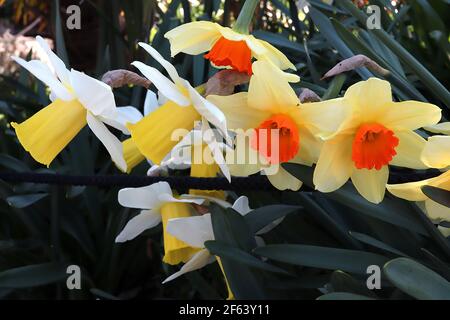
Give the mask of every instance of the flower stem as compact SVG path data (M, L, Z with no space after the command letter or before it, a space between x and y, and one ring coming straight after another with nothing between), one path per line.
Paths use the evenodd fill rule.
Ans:
M258 0L246 0L240 12L236 22L233 28L234 31L244 34L248 34L249 32L249 27L253 19L255 10L260 1Z

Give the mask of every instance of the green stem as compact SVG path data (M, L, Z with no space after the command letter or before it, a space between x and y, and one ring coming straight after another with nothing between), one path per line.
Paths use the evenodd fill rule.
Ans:
M242 34L248 34L249 32L249 27L253 19L255 10L260 1L261 0L246 0L242 8L234 26L233 29L235 31Z

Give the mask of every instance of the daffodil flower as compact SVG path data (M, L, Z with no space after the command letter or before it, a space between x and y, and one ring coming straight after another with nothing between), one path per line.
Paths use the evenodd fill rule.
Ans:
M137 68L156 86L166 101L165 104L144 117L141 121L128 125L133 140L137 147L144 156L155 164L159 164L178 142L176 139L172 139L172 134L177 130L183 130L187 133L193 129L197 121L202 120L212 123L221 133L225 139L229 139L227 130L225 117L221 111L210 102L205 99L185 80L180 77L174 67L167 61L154 49L150 46L144 43L138 44L143 48L164 67L171 79L166 78L161 72L154 68L137 61L131 64Z
M450 170L436 177L420 181L401 184L387 185L387 189L396 196L411 201L425 201L425 211L430 218L432 220L438 223L442 221L450 221L450 208L442 205L430 199L422 192L421 187L426 186L431 186L450 191ZM430 167L442 169L450 167L450 136L434 136L429 138L421 155L422 160L426 165Z
M285 73L266 61L257 61L252 64L254 74L250 81L248 93L243 92L227 96L219 96L211 95L206 98L219 107L226 116L228 127L238 133L237 137L241 136L249 130L253 133L250 138L250 145L246 144L244 149L247 154L244 164L239 163L239 145L235 151L235 162L228 164L231 174L237 176L247 176L262 170L274 186L281 190L289 189L298 190L302 183L278 165L284 162L292 162L312 165L318 158L321 142L314 136L325 129L336 127L345 117L341 109L325 104L318 104L312 103L302 104L288 82L298 81L298 77ZM271 129L278 129L279 134L278 138L271 136ZM267 132L266 141L260 140L260 132ZM259 159L258 163L252 163L249 159Z
M217 260L224 275L228 291L228 300L235 299L230 287L219 258L214 256L205 248L204 243L207 241L215 240L210 212L205 214L198 216L194 216L186 218L178 218L170 219L167 226L167 232L183 242L189 244L191 247L199 249L197 253L193 255L191 259L184 264L179 271L166 278L162 283L166 283L175 279L182 275L192 271L197 270ZM248 198L244 196L239 197L232 205L225 201L208 196L203 197L212 202L214 202L226 208L230 207L245 217L251 210L248 203ZM266 232L271 229L265 229Z
M131 137L122 142L123 148L123 153L127 166L127 173L131 173L132 169L145 160L145 156L141 153ZM147 115L155 110L160 106L157 97L155 93L150 90L147 90L146 97L144 101L144 116ZM139 111L135 111L133 119L128 118L128 123L135 123L141 120L143 116Z
M269 60L280 69L284 70L289 68L295 70L295 66L290 62L284 54L267 42L262 40L257 39L252 35L239 33L231 29L209 21L198 21L181 25L167 32L164 36L170 41L171 47L171 53L172 57L181 52L193 55L197 55L209 51L205 56L214 66L221 67L230 67L240 72L244 72L250 75L252 74L252 58Z
M334 99L318 103L318 105L329 105L339 109L349 109L349 115L346 120L342 122L337 130L330 129L331 134L320 134L325 141L318 161L314 173L313 181L316 189L322 192L330 192L339 188L350 178L360 194L370 202L378 203L383 200L389 173L388 165L400 166L416 169L423 169L427 166L419 159L426 141L419 135L412 130L437 123L441 117L441 110L436 106L428 103L413 101L393 102L390 83L376 78L371 78L352 85L346 92L343 98Z
M21 144L31 155L38 162L48 166L53 160L68 144L86 124L105 146L115 164L123 171L126 171L126 164L122 154L122 146L120 142L107 128L104 123L109 124L125 132L124 122L129 120L128 115L129 109L119 110L116 106L111 88L106 84L73 69L69 71L62 60L51 50L44 39L38 36L37 41L47 58L49 65L39 60L26 61L18 57L13 57L14 60L48 86L51 92L50 96L51 104L44 108L22 123L11 123Z
M167 233L167 224L169 219L191 216L191 211L190 204L202 204L205 200L196 198L183 199L174 197L170 185L166 182L159 182L149 186L137 188L127 188L119 190L118 201L122 206L132 208L142 209L138 215L131 219L117 237L115 242L124 242L133 239L147 229L152 228L162 222L163 224L164 249L165 253L163 260L166 263L175 265L181 262L187 262L198 250L179 240Z

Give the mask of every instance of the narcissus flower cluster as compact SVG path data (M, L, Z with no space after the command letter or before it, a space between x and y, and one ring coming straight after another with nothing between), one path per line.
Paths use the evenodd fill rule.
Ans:
M229 95L207 92L205 85L194 87L179 75L175 67L148 43L138 43L164 70L167 76L157 69L138 61L131 63L158 89L158 95L148 90L143 114L131 107L116 107L112 90L108 85L73 69L69 70L40 37L37 38L49 62L14 59L49 87L51 104L20 124L11 123L21 144L36 161L48 166L86 124L105 146L115 164L122 171L128 173L146 159L151 166L148 175L163 174L168 169L190 169L190 176L198 178L226 177L231 182L234 177L264 174L276 189L298 191L303 183L283 168L282 163L295 163L314 167L313 183L316 190L326 193L336 191L350 180L361 196L374 204L384 200L386 187L393 195L412 201L425 201L426 210L432 220L450 220L450 209L428 198L420 187L428 185L450 190L450 129L449 123L440 123L442 110L433 104L415 101L394 102L390 82L376 78L358 82L349 87L342 97L318 102L302 103L291 85L301 79L287 70L297 70L283 53L268 43L248 34L210 22L200 21L182 25L166 33L172 56L182 53L194 55L202 54L217 68L226 68L250 76L248 88ZM139 209L140 213L131 219L116 238L117 243L132 240L144 231L163 223L164 262L173 265L184 263L180 270L167 278L165 282L215 261L222 262L205 248L205 242L215 239L208 204L214 203L245 215L251 211L246 197L240 197L231 205L224 190L186 190L187 194L177 195L166 181L148 186L119 190L118 201L124 207ZM388 185L389 170L394 166L415 169L437 168L444 171L440 176L422 181L396 185ZM120 141L106 126L115 127L129 137ZM424 128L430 132L442 134L425 139L416 130ZM228 285L229 298L234 297Z

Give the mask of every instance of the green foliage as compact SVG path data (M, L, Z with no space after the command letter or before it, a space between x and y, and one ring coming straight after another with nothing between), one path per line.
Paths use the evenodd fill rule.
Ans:
M450 243L415 205L388 195L380 205L371 204L358 195L348 183L340 190L327 194L315 192L249 192L250 206L257 209L244 217L231 209L211 208L215 240L205 244L211 253L220 257L231 288L237 298L340 299L395 299L399 297L423 299L450 298ZM163 253L161 227L150 229L134 240L121 245L113 241L127 221L137 213L117 204L117 188L104 189L92 187L56 187L31 183L11 184L0 182L0 298L95 299L225 298L226 288L217 262L162 286L162 280L178 269L161 263ZM252 34L277 46L297 67L301 80L295 89L308 88L325 98L336 97L352 83L375 75L365 67L330 80L321 80L321 76L342 59L363 53L391 72L385 78L393 84L395 98L399 100L415 99L429 101L442 107L445 116L449 117L450 97L447 88L449 81L448 9L443 1L409 1L395 12L388 1L370 1L371 4L384 4L387 10L382 11L384 30L367 30L363 21L365 13L353 8L350 1L342 0L331 6L317 0L310 0L311 8L303 20L294 1L263 1L265 7L255 15ZM100 2L85 1L83 9L96 13L98 40L91 49L96 55L96 62L88 72L99 78L106 71L119 68L131 69L129 63L135 59L145 60L146 56L135 44L152 39L152 44L166 59L170 58L168 41L162 35L175 26L194 20L213 20L225 25L231 24L236 16L235 1L204 1L194 8L188 0L157 1L153 0L139 1L116 0ZM95 137L87 130L83 130L49 168L40 167L21 147L9 125L11 121L21 122L48 103L45 88L21 69L15 77L1 75L0 80L0 124L3 134L0 144L0 166L2 171L96 174L118 173ZM195 85L203 83L216 71L203 58L179 54L173 60L181 76ZM68 63L84 64L69 46L72 31L63 29L59 0L54 0L52 25L58 54ZM135 87L115 89L117 104L142 107L145 90ZM82 289L70 291L65 288L65 266L80 265L82 272ZM367 265L376 264L383 269L381 290L367 290ZM311 187L312 168L289 164L284 167ZM266 245L257 247L256 232L281 217L283 221L262 237ZM448 193L431 188L424 190L432 199L447 205ZM132 172L136 175L144 175L147 168L144 163ZM119 19L122 9L127 23L121 27ZM273 18L278 14L287 19ZM83 33L89 38L90 29Z

